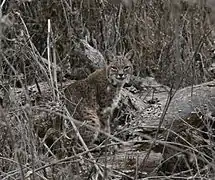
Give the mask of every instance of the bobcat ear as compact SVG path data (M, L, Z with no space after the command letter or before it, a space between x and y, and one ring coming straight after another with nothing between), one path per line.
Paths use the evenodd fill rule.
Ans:
M114 55L112 52L108 51L106 51L105 54L105 56L107 64L108 64L113 61L115 56Z
M134 56L134 52L135 51L131 50L127 53L126 53L124 57L126 57L124 58L132 62L132 60Z

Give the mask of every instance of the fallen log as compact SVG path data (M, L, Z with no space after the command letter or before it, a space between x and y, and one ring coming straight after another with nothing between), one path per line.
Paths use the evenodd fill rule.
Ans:
M215 80L209 82L193 86L191 86L178 90L174 96L171 102L166 115L165 118L164 126L170 129L170 125L172 130L177 131L179 130L178 125L185 122L196 127L203 123L201 119L201 116L213 117L215 114Z
M191 175L196 172L203 167L207 166L212 168L209 174L213 172L213 159L214 145L215 113L215 81L211 81L209 82L184 88L177 91L172 100L167 111L163 125L166 129L163 134L163 136L166 142L171 144L176 148L169 148L164 145L162 149L163 155L165 161L164 162L162 171L165 171L165 174L175 173L190 170L192 170L185 175Z

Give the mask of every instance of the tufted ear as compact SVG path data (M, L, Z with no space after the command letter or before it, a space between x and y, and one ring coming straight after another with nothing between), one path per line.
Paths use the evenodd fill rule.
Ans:
M124 58L132 62L132 60L134 56L134 52L135 51L131 50L129 52L125 54Z

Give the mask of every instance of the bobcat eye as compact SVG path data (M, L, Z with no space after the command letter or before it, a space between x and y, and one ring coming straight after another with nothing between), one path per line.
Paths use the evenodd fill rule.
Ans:
M117 71L117 68L115 66L111 66L111 70L116 71Z
M124 69L126 71L130 69L130 66L125 66Z

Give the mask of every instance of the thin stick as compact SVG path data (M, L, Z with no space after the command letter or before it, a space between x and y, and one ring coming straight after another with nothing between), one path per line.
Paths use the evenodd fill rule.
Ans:
M48 19L48 28L47 43L47 52L48 64L48 68L50 79L51 86L52 88L53 98L55 99L54 83L53 80L52 74L51 63L52 65L51 58L51 47L50 43L51 25L50 19Z
M57 74L57 65L56 54L56 50L53 42L53 49L52 47L53 53L53 71L54 85L54 89L56 93L56 98L58 99L55 99L59 101L59 95L58 91L59 93L58 89ZM53 36L53 31L51 31L52 33L51 32L52 37L52 41L54 39Z
M104 176L100 169L96 163L96 161L90 152L89 149L83 139L79 132L77 127L74 122L71 118L69 118L69 120L75 132L79 139L85 150L86 151L88 151L88 155L92 160L96 169L103 178ZM70 114L66 108L65 107L68 117L72 117L70 115Z
M2 10L3 7L6 1L7 0L3 0L0 6L0 9ZM1 12L2 12L3 11L1 11Z

